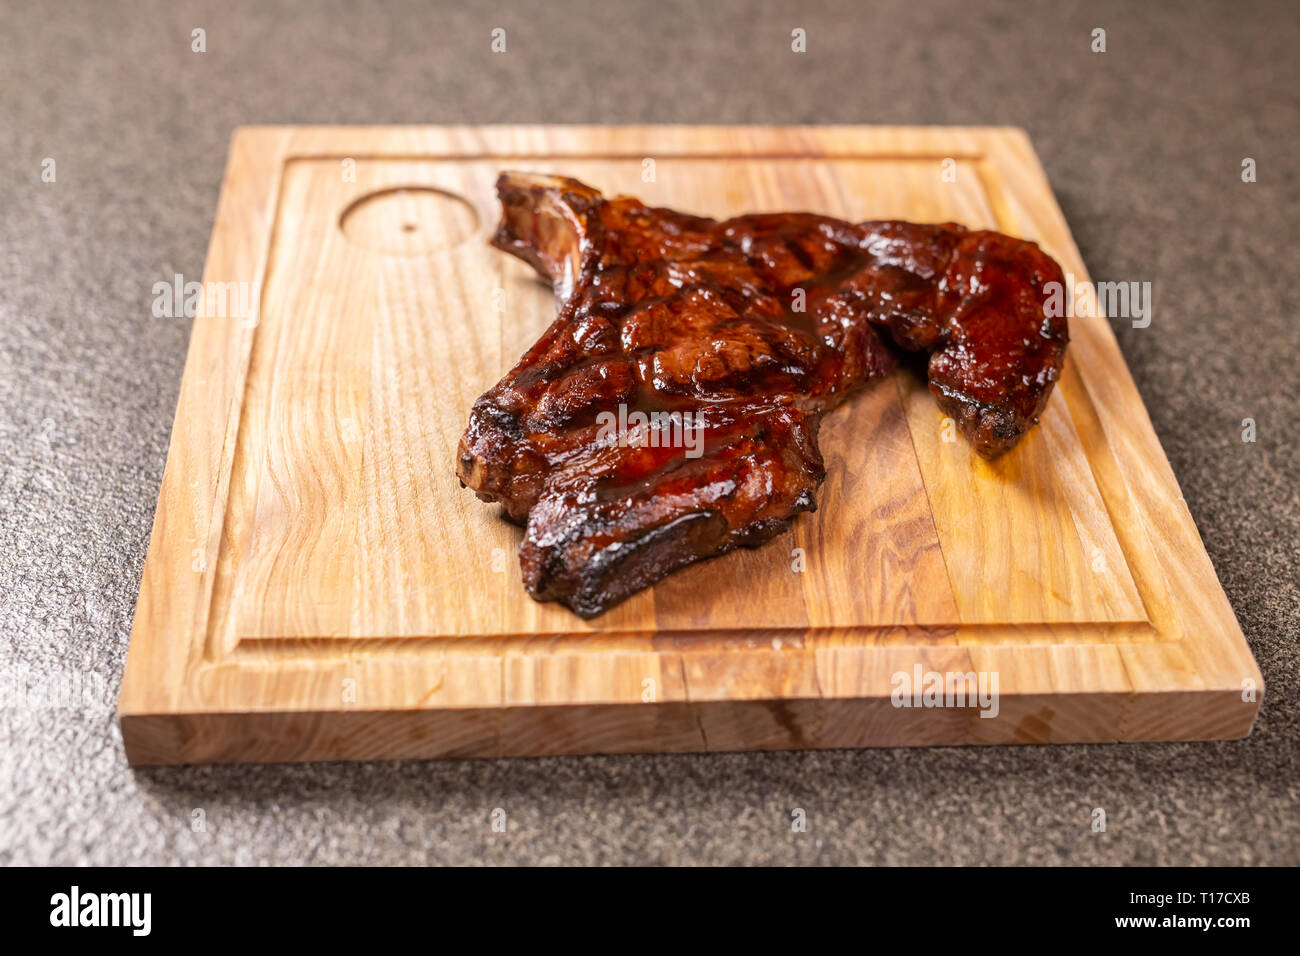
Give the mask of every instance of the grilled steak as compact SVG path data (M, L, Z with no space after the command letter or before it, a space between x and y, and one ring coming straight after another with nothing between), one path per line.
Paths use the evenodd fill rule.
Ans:
M588 618L686 564L743 546L754 547L788 528L796 513L815 509L815 491L826 474L817 439L820 416L897 363L894 347L929 354L929 383L938 402L986 458L1006 452L1036 422L1062 366L1067 339L1066 320L1044 316L1044 283L1062 278L1058 265L1033 243L950 224L850 223L807 213L751 215L719 222L602 194L573 179L506 172L497 182L504 215L492 243L531 264L556 290L558 317L513 369L475 403L459 450L458 477L483 500L497 501L526 529L520 552L524 584L534 598L559 601Z

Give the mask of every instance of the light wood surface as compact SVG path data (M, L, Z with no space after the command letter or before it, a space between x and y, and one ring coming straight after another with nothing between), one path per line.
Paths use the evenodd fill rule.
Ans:
M1037 240L1080 281L1087 274L1026 135L1012 128L565 127L325 128L242 128L233 139L204 281L255 283L257 312L250 320L205 310L196 319L121 692L121 723L129 759L136 763L1219 738L1247 734L1264 688L1105 318L1073 318L1066 372L1039 426L1010 454L990 464L975 456L914 375L901 371L827 418L821 440L829 472L816 512L767 545L688 568L590 622L524 594L515 552L521 533L456 482L453 457L471 402L515 362L553 318L553 297L522 264L485 245L498 216L492 181L502 168L564 173L604 190L707 215L804 210L850 219L953 220ZM998 717L983 718L976 708L896 708L890 693L918 664L924 672L997 674Z

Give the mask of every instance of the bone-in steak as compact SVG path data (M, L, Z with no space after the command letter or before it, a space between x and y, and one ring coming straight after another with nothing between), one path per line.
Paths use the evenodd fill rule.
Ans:
M519 553L525 587L537 599L556 600L589 618L686 564L743 546L754 547L788 528L795 514L816 508L814 493L826 474L816 436L821 415L897 363L893 347L929 353L929 388L982 455L993 458L1011 448L1036 421L1061 370L1068 336L1065 319L1045 315L1043 285L1063 278L1056 263L1033 243L953 224L851 223L803 213L751 215L720 222L645 205L630 197L610 199L574 179L507 172L497 180L504 216L492 243L531 264L555 289L559 316L512 370L475 403L459 450L458 475L481 499L502 502L509 516L527 528Z

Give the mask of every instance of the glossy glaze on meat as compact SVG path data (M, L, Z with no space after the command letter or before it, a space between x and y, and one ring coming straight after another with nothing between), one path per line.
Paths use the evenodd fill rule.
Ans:
M592 616L686 564L743 546L754 547L787 528L795 514L816 508L814 493L826 474L816 437L822 414L896 365L895 348L929 353L929 388L981 454L991 458L1009 449L1036 421L1059 374L1067 339L1065 319L1044 316L1044 282L1061 280L1059 267L1033 243L950 224L851 223L803 213L752 215L719 222L646 205L627 197L612 199L573 179L507 172L497 182L504 215L493 243L533 265L556 291L558 316L541 338L501 381L476 401L458 453L458 475L483 500L497 501L526 529L520 555L525 587L537 599L560 601L582 616ZM611 435L609 421L636 413L672 415L699 426L692 431L638 427Z

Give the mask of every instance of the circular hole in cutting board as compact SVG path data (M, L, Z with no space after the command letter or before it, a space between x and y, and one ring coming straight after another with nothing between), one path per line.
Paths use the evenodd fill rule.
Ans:
M385 189L362 196L347 207L340 217L340 227L349 241L364 248L387 255L410 257L423 256L453 247L468 239L479 230L479 217L471 204L460 195L436 188L421 186L406 186Z

